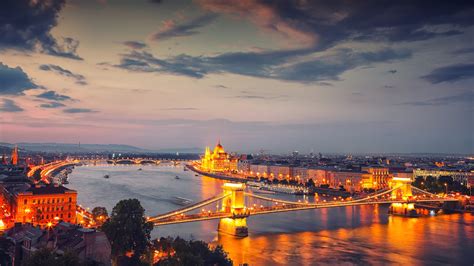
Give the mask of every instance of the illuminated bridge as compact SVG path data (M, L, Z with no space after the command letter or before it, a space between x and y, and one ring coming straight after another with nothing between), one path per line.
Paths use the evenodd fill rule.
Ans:
M37 173L39 173L40 180L41 180L47 184L49 184L51 175L55 172L66 167L72 166L76 164L77 164L78 161L74 160L67 160L63 161L59 161L49 162L51 163L35 166L33 167L28 171L27 176L31 178L32 177Z
M411 179L407 178L393 178L391 188L373 193L363 198L334 201L311 203L304 201L289 201L276 199L245 192L245 184L227 183L223 186L223 193L200 202L163 214L148 218L156 226L211 220L219 219L218 231L236 236L243 237L248 236L248 231L246 219L250 216L313 209L331 208L352 206L386 204L391 204L390 209L390 213L408 216L416 216L416 211L414 205L420 203L441 202L445 204L451 203L455 203L459 200L452 198L438 196L417 188L411 185ZM206 206L215 206L215 211L205 209Z
M116 164L160 164L160 160L149 158L120 158L116 159L111 159L107 160L107 163Z

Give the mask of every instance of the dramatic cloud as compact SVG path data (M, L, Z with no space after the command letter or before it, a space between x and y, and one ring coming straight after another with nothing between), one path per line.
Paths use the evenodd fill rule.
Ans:
M462 28L474 25L474 7L470 1L442 1L435 4L421 0L407 1L376 0L362 1L347 1L343 0L325 1L320 0L308 1L302 1L284 0L280 1L250 0L243 1L239 0L197 0L202 8L212 12L229 14L248 19L265 30L278 32L290 41L297 40L301 43L310 46L316 44L319 49L326 49L342 41L347 41L351 39L364 41L369 40L398 42L426 40L440 36L449 36L462 33Z
M94 113L98 112L92 109L84 108L70 108L68 109L64 109L63 112L66 113L72 114L77 113Z
M467 91L460 94L449 96L434 98L429 100L423 101L417 101L402 103L402 105L423 106L436 106L453 104L460 103L465 103L471 105L474 103L474 92L472 91Z
M51 102L49 103L45 103L40 105L40 107L45 108L58 108L66 106L62 103L58 102Z
M165 60L157 58L148 52L140 51L134 51L123 56L121 63L117 67L133 71L144 72L158 72L200 78L212 73L229 73L257 77L300 82L314 82L326 80L339 80L339 75L348 70L363 66L371 65L372 63L389 62L396 60L410 58L411 52L404 50L398 51L391 49L384 49L372 52L356 52L350 49L339 49L328 55L322 56L313 56L311 50L303 49L274 51L226 53L214 56L199 56L179 55ZM306 56L304 61L299 60L295 61L299 56Z
M87 85L87 81L86 83L85 78L83 75L77 74L74 73L69 70L63 68L57 65L47 64L42 64L44 65L40 65L39 68L40 69L44 71L51 71L58 74L75 79L77 84L82 85Z
M34 84L24 71L19 67L11 68L5 65L0 62L0 95L23 95L23 91L31 89L38 88L37 84Z
M135 41L126 41L122 43L124 44L124 45L130 48L135 49L142 49L148 46L143 42Z
M458 64L456 65L452 65L438 68L434 70L429 74L421 77L422 78L432 83L432 84L436 84L444 82L455 82L460 80L469 79L474 77L474 64Z
M191 36L199 33L197 29L208 25L214 21L218 16L213 14L209 15L204 15L194 19L182 23L178 23L172 20L168 20L164 22L162 28L157 31L150 36L150 39L155 40L164 40L176 37Z
M0 105L0 111L3 112L20 112L24 111L24 109L18 106L13 100L7 99L3 99L3 104Z
M65 0L32 1L30 0L8 0L0 2L0 50L3 48L10 48L24 50L37 50L51 55L65 57L73 59L81 59L76 53L79 42L71 38L63 38L59 41L52 36L50 32L57 24L58 16L65 3Z
M46 92L45 92L36 96L36 97L40 98L45 99L56 101L63 101L72 100L72 98L68 96L59 94L54 91L48 91Z

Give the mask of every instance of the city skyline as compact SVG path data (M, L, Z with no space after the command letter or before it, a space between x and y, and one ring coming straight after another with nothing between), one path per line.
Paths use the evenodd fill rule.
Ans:
M472 154L474 150L473 128L474 40L474 8L467 0L433 5L422 1L357 3L314 1L222 1L214 0L180 1L123 0L51 1L8 0L0 5L0 94L0 141L8 142L118 143L153 149L201 147L213 144L220 138L230 150L249 151L263 149L278 153L292 150L343 153L457 153Z

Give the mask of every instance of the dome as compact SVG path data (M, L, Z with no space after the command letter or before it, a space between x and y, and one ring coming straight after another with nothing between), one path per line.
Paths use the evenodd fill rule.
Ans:
M214 151L217 153L225 153L225 151L223 147L220 142L220 140L217 145L215 147Z

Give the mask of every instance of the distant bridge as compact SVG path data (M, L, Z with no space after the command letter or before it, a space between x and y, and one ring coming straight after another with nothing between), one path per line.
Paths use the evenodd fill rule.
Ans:
M156 226L220 219L218 231L241 237L248 236L248 231L246 218L251 216L303 210L329 208L368 205L387 204L391 204L390 209L391 213L409 216L413 216L417 214L414 208L414 203L420 203L441 202L446 203L459 201L457 199L445 197L440 197L415 187L411 186L411 179L399 178L394 178L390 189L380 191L359 199L352 199L337 201L311 203L307 202L281 200L245 192L245 184L227 183L223 186L224 192L206 200L166 213L148 218ZM207 210L203 207L216 203L216 210ZM218 207L221 202L221 208ZM251 203L253 199L255 203Z

